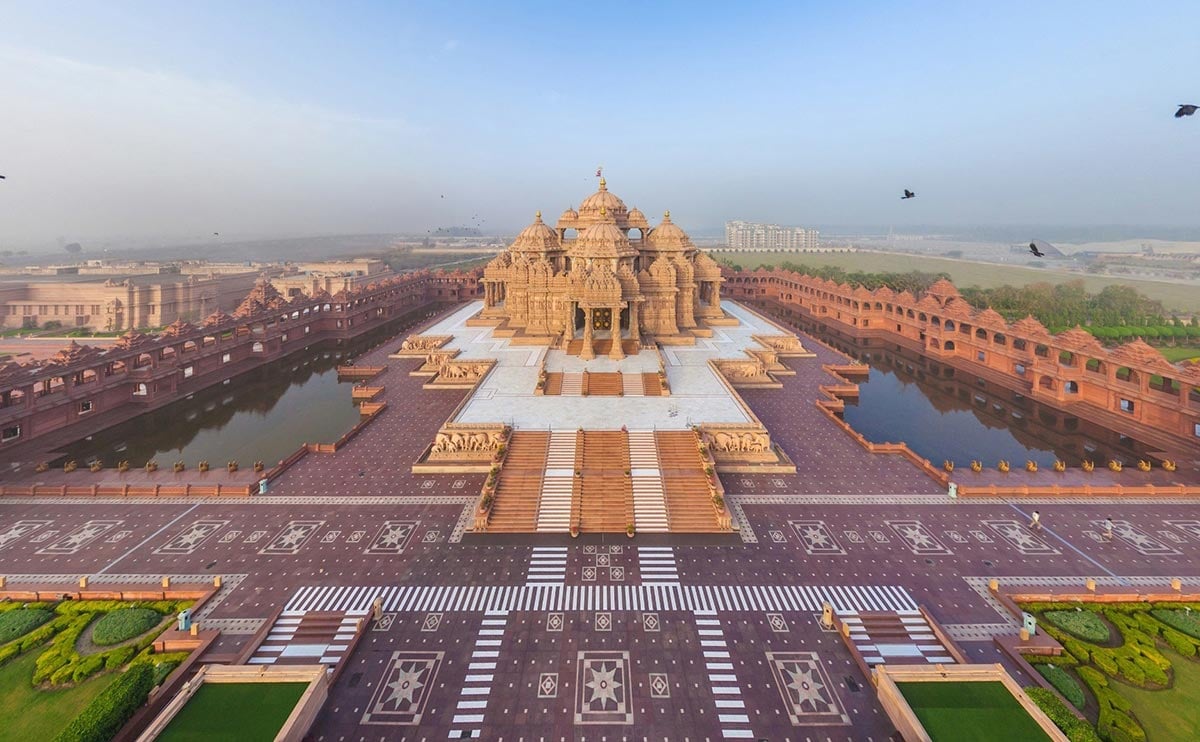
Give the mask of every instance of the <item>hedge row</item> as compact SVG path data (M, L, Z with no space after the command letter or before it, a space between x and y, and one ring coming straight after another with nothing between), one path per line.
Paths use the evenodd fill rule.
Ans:
M23 653L28 650L45 642L69 625L72 620L72 616L60 616L17 638L0 647L0 665Z
M1064 670L1059 666L1051 664L1042 664L1035 669L1065 698L1078 709L1083 709L1086 701L1083 689L1070 673Z
M1100 738L1093 727L1073 714L1069 709L1052 691L1039 687L1030 687L1025 689L1026 694L1034 701L1072 742L1100 742Z
M89 705L55 738L54 742L108 742L146 701L154 685L154 668L149 662L139 662L134 664L97 695Z
M1101 737L1112 742L1145 742L1146 738L1145 731L1129 713L1131 706L1130 702L1109 687L1108 679L1100 672L1093 668L1084 666L1078 669L1079 675L1091 690L1099 706L1097 729Z

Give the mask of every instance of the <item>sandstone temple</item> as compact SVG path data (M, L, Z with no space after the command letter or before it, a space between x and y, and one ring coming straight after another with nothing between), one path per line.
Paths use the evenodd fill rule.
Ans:
M665 344L691 343L695 329L724 316L720 306L721 271L715 260L698 250L685 232L671 221L669 211L653 229L640 209L628 209L623 201L607 189L606 180L600 179L599 190L583 200L578 211L568 207L553 229L537 214L508 249L495 258L484 270L485 306L481 318L502 320L501 329L529 342L544 342L561 334L568 341L580 339L580 357L593 358L600 340L614 359L624 357L623 342L610 342L618 337L639 343L645 335Z

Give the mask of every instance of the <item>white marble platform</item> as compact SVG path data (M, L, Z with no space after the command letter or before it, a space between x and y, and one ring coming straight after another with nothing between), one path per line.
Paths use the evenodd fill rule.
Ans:
M652 352L642 352L617 362L605 357L587 361L544 346L512 346L506 338L494 338L490 327L466 327L466 321L481 310L483 302L473 302L439 322L423 334L454 336L445 348L461 350L460 359L495 359L497 364L455 417L455 422L480 423L504 422L518 429L617 429L624 425L631 429L684 429L695 423L745 423L751 420L706 363L713 358L743 358L743 348L760 347L750 337L754 334L780 334L784 331L736 303L724 301L721 308L741 322L737 327L715 327L712 339L699 338L694 346L665 346L662 351L671 397L574 397L534 395L539 361L544 357L547 371L619 371L627 373L658 372L658 356Z

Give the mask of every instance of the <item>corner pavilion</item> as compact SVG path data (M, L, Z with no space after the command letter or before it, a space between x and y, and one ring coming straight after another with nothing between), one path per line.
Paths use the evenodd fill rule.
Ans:
M542 343L558 336L569 342L581 338L579 354L584 360L595 358L597 340L630 339L636 348L646 336L665 344L689 344L694 341L693 330L724 316L720 304L721 269L712 258L698 250L685 232L671 221L668 211L659 225L652 229L640 209L628 209L622 200L607 189L606 180L600 179L599 190L583 200L578 211L568 207L553 228L543 222L540 211L507 250L491 261L484 271L485 301L481 319L500 320L504 333ZM610 358L618 361L625 355L622 342L606 342Z

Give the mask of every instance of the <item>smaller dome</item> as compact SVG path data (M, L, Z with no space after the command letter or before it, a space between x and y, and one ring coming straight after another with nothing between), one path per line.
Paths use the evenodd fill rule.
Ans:
M560 216L559 221L573 221L578 219L579 214L572 207L568 207Z
M692 247L692 242L685 232L671 221L670 212L666 210L662 221L659 226L650 231L648 238L651 245L661 248L687 249Z
M535 220L518 235L511 246L515 249L530 251L542 251L555 249L559 248L558 237L554 230L542 221L541 214L539 210L535 216Z
M630 221L640 220L645 221L645 216L641 210L635 207L630 210L628 216Z

